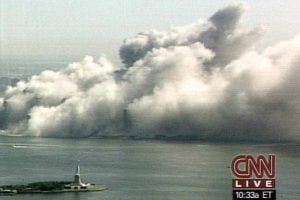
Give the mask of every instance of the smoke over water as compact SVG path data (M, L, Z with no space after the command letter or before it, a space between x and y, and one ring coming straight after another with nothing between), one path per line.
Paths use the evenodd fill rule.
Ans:
M19 81L16 86L8 88L0 100L0 126L6 133L50 137L127 136L139 138L166 138L189 139L230 140L252 141L257 140L269 141L300 140L300 35L288 41L279 43L260 51L255 50L254 44L262 34L263 29L244 30L238 25L244 9L242 5L232 5L218 11L207 20L203 20L184 27L177 27L167 31L153 30L142 32L133 38L125 40L120 49L120 56L124 64L122 68L116 67L103 56L96 63L92 57L87 57L81 62L71 64L65 69L58 71L45 71L27 81Z

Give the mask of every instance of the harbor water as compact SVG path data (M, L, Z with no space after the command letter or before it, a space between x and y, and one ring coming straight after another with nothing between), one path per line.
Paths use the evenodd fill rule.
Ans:
M296 144L240 144L197 142L185 142L142 140L110 139L58 139L23 137L8 137L0 136L0 185L9 184L24 184L39 181L64 181L73 180L77 160L80 160L81 168L81 177L83 182L90 182L107 186L108 190L100 192L50 194L32 194L9 196L0 196L1 200L46 200L50 199L63 200L97 200L101 199L112 200L141 200L151 200L155 199L172 200L228 200L232 199L231 170L229 166L233 157L238 154L275 154L277 162L276 185L278 200L295 200L300 199L300 178L299 174L300 158L300 145Z

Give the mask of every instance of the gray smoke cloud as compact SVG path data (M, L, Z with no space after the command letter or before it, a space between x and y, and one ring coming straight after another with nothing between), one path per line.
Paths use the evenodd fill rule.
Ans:
M212 67L217 66L221 67L224 66L234 59L237 58L251 47L260 36L263 30L262 28L258 28L248 31L238 29L238 24L245 9L245 5L242 4L236 5L229 6L215 13L208 21L200 20L193 24L183 27L176 27L168 31L162 31L152 30L139 33L135 38L125 40L120 49L120 56L123 62L127 67L131 67L133 63L142 58L154 49L163 48L167 48L173 46L188 46L198 42L200 42L207 48L211 50L215 53L215 57L210 62Z
M96 62L89 55L81 62L71 64L66 68L59 71L45 71L27 81L20 81L14 86L8 87L5 93L0 100L0 127L6 133L51 137L78 137L101 136L109 137L118 136L140 138L230 140L253 141L272 141L299 140L300 98L300 35L284 42L279 43L259 51L255 50L254 44L263 33L262 27L244 31L239 22L244 11L243 5L232 5L218 11L207 20L200 20L188 26L172 28L168 31L151 30L139 33L136 37L125 40L120 49L120 56L126 68L117 68L103 56Z

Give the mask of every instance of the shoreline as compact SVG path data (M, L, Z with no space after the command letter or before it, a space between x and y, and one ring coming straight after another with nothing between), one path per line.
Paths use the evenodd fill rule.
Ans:
M32 191L20 192L15 193L17 194L46 194L57 193L61 193L78 192L98 192L108 190L108 188L106 187L98 187L100 188L90 189L76 189L78 190L72 189L55 190L51 191Z

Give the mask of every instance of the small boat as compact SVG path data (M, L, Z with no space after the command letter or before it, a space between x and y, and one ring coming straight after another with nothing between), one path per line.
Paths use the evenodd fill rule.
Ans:
M28 148L28 146L26 145L20 145L16 144L11 146L14 148Z
M17 190L13 190L5 189L3 190L1 187L0 190L0 195L16 195L17 194Z

